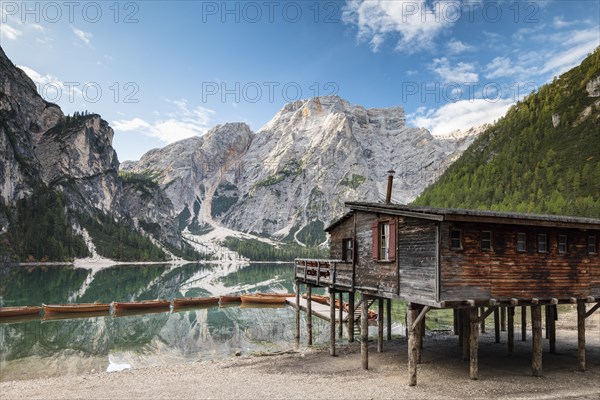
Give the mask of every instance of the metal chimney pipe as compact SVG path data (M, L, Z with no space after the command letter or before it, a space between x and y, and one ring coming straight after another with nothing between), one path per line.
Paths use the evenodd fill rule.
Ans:
M387 171L388 175L387 189L386 200L386 204L390 204L391 202L392 189L395 172L392 168L391 170Z

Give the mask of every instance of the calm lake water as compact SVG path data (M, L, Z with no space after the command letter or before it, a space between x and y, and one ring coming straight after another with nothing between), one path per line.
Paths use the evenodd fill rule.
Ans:
M96 371L109 371L228 357L239 351L243 353L288 350L298 348L294 338L295 324L295 312L291 307L273 308L245 308L234 305L170 312L164 312L117 317L107 316L57 320L34 320L18 322L0 323L0 380L26 379ZM0 269L0 305L5 306L75 303L124 301L180 297L215 296L231 293L280 291L293 292L293 264L252 263L248 265L193 264L177 265L120 265L97 270L60 266L14 267ZM326 343L328 339L328 324L314 317L314 330L316 343Z

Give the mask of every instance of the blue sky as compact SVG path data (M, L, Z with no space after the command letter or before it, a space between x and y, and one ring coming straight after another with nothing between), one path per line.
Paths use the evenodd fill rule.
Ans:
M410 125L424 127L438 135L492 121L503 115L511 103L575 65L600 44L600 1L454 1L358 1L147 1L1 2L0 42L7 55L35 81L42 96L59 104L66 113L85 110L101 114L115 130L114 144L120 160L137 159L146 151L192 135L200 135L218 123L244 121L257 131L287 102L331 93L368 108L404 106Z

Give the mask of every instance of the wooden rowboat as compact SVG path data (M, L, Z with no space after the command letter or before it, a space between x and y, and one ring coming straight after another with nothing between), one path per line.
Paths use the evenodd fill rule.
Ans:
M233 295L229 296L220 296L219 301L221 304L226 303L232 303L239 302L241 301L241 297L238 295Z
M285 297L281 297L262 295L242 295L241 298L242 303L250 303L271 304L285 304Z
M15 317L29 315L39 314L42 308L38 306L18 306L16 307L0 307L0 317Z
M291 293L253 293L253 295L261 296L276 297L288 298L295 297L295 294Z
M134 310L153 308L169 308L171 303L167 300L160 300L151 300L128 302L113 302L114 309L115 311Z
M98 303L73 303L71 304L61 304L49 305L43 304L43 309L45 314L62 313L81 313L100 312L109 311L110 307L110 304Z
M57 320L89 318L93 318L106 317L110 315L108 310L104 311L84 312L67 312L45 313L42 319L44 321L53 321Z
M198 297L194 298L179 298L173 299L173 307L187 307L201 305L209 305L216 304L220 301L218 297Z

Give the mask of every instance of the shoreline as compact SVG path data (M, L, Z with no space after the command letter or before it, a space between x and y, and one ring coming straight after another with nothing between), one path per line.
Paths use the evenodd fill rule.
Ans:
M361 368L359 342L337 347L338 356L331 357L326 347L299 348L292 354L251 354L217 360L127 370L120 372L102 372L18 381L0 382L0 390L3 399L24 398L64 399L105 398L253 398L320 399L377 398L454 399L477 398L494 399L517 398L570 398L597 399L600 395L600 333L597 325L588 332L587 372L577 372L577 332L566 328L557 331L557 354L548 354L545 348L543 360L544 376L540 378L531 377L531 340L525 342L515 341L515 354L507 356L505 333L500 344L494 343L494 334L484 333L480 339L480 380L474 381L469 379L468 361L463 363L456 335L434 334L427 337L424 344L423 361L418 367L418 384L414 387L407 386L407 355L406 340L402 338L384 342L384 353L376 353L376 341L369 341L369 371Z

